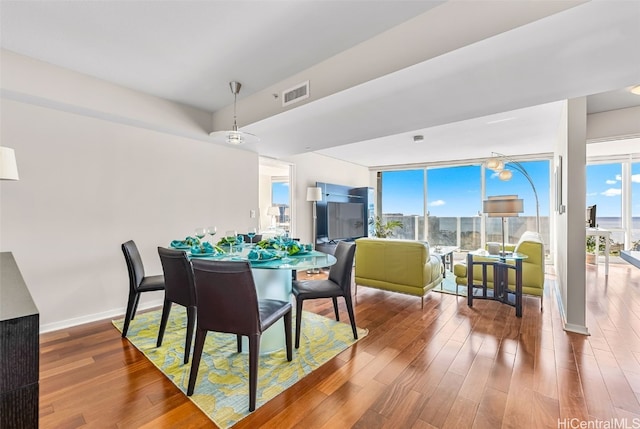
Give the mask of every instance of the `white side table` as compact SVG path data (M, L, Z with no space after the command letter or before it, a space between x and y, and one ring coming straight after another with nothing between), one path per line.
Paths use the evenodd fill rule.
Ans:
M586 235L589 236L604 237L605 241L605 276L608 276L609 268L610 243L611 231L605 229L599 228L586 228ZM596 255L599 255L599 240L598 238L596 245L597 250Z

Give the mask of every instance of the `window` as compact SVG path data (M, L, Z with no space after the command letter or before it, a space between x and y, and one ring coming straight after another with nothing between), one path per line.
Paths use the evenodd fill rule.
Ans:
M288 232L290 231L290 190L288 178L282 178L272 177L272 206L278 208L279 214L275 217L276 226Z
M481 247L481 217L477 215L481 208L481 198L480 165L440 168L427 168L428 224L428 242L433 245L450 246L457 246L464 250L473 250Z
M614 163L612 164L602 164L588 165L586 168L586 201L588 206L596 204L597 208L596 213L597 217L596 222L599 227L606 229L622 229L622 171L621 163Z
M403 226L394 230L393 238L412 239L424 239L424 172L423 168L418 170L387 171L381 173L381 186L382 190L381 201L381 211L383 223L393 220L400 221Z
M536 192L531 184L525 175L521 172L509 167L509 161L504 168L512 170L512 178L507 181L500 180L497 173L489 169L485 169L486 187L486 196L511 195L516 195L523 200L524 212L515 217L505 218L505 229L506 241L510 243L516 243L525 231L536 231L536 193L539 207L540 223L540 233L545 243L545 251L549 252L550 226L549 220L550 182L550 163L547 159L540 161L523 161L518 163L529 176L534 184ZM492 218L486 220L487 241L502 242L502 218Z
M525 175L512 167L513 175L510 181L501 181L494 172L477 165L437 166L401 171L384 171L380 173L380 208L383 221L399 220L404 226L396 231L395 238L426 240L432 245L455 246L463 250L475 250L483 245L483 223L486 219L487 241L502 241L501 218L487 218L477 215L482 209L482 201L486 196L515 195L524 200L524 211L516 218L506 218L507 241L515 243L526 230L536 231L536 199L533 187ZM549 250L550 160L520 162L519 164L533 181L538 197L540 220L540 232L545 243L545 250ZM485 193L482 195L482 174L485 170Z

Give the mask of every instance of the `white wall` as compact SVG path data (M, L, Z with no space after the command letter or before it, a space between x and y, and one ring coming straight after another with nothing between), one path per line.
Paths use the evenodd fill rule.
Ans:
M292 192L296 201L296 236L300 238L303 243L311 243L313 230L312 225L312 202L306 201L306 191L308 187L315 186L316 182L322 182L355 187L371 186L368 168L321 155L312 153L293 156L286 160L294 164L296 178Z
M15 148L20 178L19 182L0 182L0 251L12 251L39 310L42 331L123 314L128 293L128 276L120 244L134 238L139 248L148 274L161 274L161 269L156 246L166 246L172 240L192 235L195 227L216 225L219 231L245 228L249 223L249 211L258 209L258 185L257 154L132 124L121 123L117 118L118 107L138 102L138 94L123 90L102 105L105 115L99 118L86 108L94 95L91 82L80 79L81 85L73 86L73 73L58 69L54 75L64 76L66 92L73 92L78 105L56 103L51 94L41 92L32 104L29 97L13 97L20 91L10 81L2 80L3 97L0 105L1 145ZM143 294L140 308L161 302L162 293ZM187 121L180 125L185 132L199 133L200 124ZM147 113L166 109L167 100L158 100L158 109L149 109ZM141 95L150 107L154 107L154 99ZM31 64L24 71L31 73L38 64ZM54 86L59 82L52 75L48 83ZM5 89L13 94L10 98L4 97ZM99 94L102 83L94 82ZM243 168L253 164L257 168Z
M588 335L586 323L585 235L584 222L584 212L586 204L586 133L587 127L586 98L568 100L565 124L556 152L563 157L562 191L566 212L560 215L556 214L556 280L560 297L560 308L565 330Z

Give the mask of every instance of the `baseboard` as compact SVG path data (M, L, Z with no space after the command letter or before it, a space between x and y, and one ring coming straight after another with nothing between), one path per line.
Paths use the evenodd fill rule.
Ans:
M566 314L561 297L560 291L558 290L558 286L557 282L554 282L554 294L555 294L559 312L562 319L563 330L583 335L589 336L590 334L587 327L582 325L577 325L568 323L566 319Z
M590 336L590 334L587 327L586 326L570 324L563 320L563 329L566 331L575 333L583 335Z
M96 313L74 318L46 324L40 326L40 334L68 328L88 323L106 319L110 319L124 316L126 308L122 308L114 309L100 313ZM139 306L138 311L144 310L160 306L163 304L163 299L158 299Z

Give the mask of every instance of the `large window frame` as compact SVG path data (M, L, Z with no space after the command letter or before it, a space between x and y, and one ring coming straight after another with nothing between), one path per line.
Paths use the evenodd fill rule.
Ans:
M442 162L416 165L396 166L386 169L379 169L376 174L383 178L377 182L380 187L377 191L378 199L376 206L377 215L385 220L383 201L384 195L383 181L385 173L420 169L424 171L423 199L424 203L424 210L422 214L424 225L421 233L415 237L400 237L427 241L429 230L428 220L429 212L427 205L429 201L428 181L429 171L436 169L472 166L480 166L478 181L480 185L480 196L477 201L478 215L480 219L480 230L481 242L479 247L485 247L487 240L487 217L481 214L483 200L487 198L487 177L489 173L485 166L487 159L477 159L460 162ZM547 163L548 175L548 182L535 184L540 200L540 217L547 222L541 222L541 233L545 242L545 248L548 254L551 248L550 239L551 217L552 213L551 192L553 180L552 175L553 154L544 154L528 157L509 157L514 161L527 165L528 161L541 161ZM477 243L473 243L474 248L464 248L459 231L456 246L463 251L474 250ZM526 211L531 215L531 209L535 213L535 205L533 195L528 198L530 209ZM517 185L522 187L523 194L527 194L532 191L529 183ZM513 183L520 181L519 172L514 172L513 177L517 180ZM526 229L536 228L527 224ZM515 224L518 220L512 220L511 223Z

